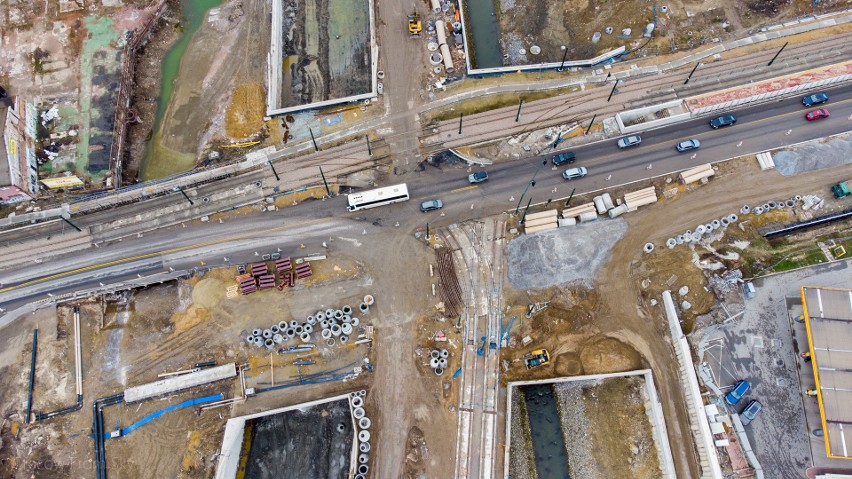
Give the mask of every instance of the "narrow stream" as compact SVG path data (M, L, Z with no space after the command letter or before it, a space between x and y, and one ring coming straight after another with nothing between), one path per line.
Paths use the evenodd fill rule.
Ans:
M555 398L552 385L547 384L522 386L526 403L530 425L536 467L539 479L569 479L567 455Z
M165 55L161 64L161 81L156 114L154 121L152 138L148 144L145 158L142 164L140 176L146 180L157 178L150 178L148 173L160 171L157 161L171 161L171 158L161 158L154 154L155 149L153 143L157 141L161 133L163 117L170 101L183 56L194 34L201 26L209 10L222 4L224 0L181 0L181 20L182 34L179 39Z
M472 31L472 46L474 68L490 68L503 66L501 49L499 39L499 31L495 13L494 0L467 0L465 13Z

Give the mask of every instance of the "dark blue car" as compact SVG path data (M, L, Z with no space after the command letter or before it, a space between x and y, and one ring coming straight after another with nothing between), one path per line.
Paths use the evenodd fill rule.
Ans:
M802 99L803 106L810 107L814 105L821 104L827 102L829 98L826 93L822 92L807 96Z
M750 383L745 380L740 380L734 387L725 397L725 401L730 405L736 405L750 388Z

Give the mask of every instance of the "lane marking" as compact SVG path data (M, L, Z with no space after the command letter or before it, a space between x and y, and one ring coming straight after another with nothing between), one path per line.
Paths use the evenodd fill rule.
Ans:
M470 185L464 187L458 188L450 191L450 193L456 193L464 191L473 189L478 188L478 185Z

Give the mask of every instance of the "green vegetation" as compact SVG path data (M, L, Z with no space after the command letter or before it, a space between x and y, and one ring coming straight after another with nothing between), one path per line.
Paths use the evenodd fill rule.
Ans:
M495 94L461 101L455 104L451 107L445 107L434 112L424 113L424 119L426 124L457 118L462 114L466 116L510 106L517 106L522 99L525 103L542 99L549 98L565 94L576 90L576 88L567 87L562 88L521 93L507 93Z
M776 262L773 265L771 269L775 272L779 272L786 271L802 267L816 264L824 262L827 260L824 254L820 248L815 248L797 252L783 256Z

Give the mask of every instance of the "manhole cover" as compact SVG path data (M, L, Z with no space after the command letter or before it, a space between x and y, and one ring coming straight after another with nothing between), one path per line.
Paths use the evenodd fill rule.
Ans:
M781 358L775 360L776 365L781 366L785 365L783 359L779 359Z
M752 343L753 347L758 348L762 348L764 347L763 338L759 337L752 337Z
M783 343L782 342L780 339L772 339L771 342L773 348L777 348L776 349L781 347Z
M777 386L786 387L788 382L786 379L782 378L777 378L776 381Z

